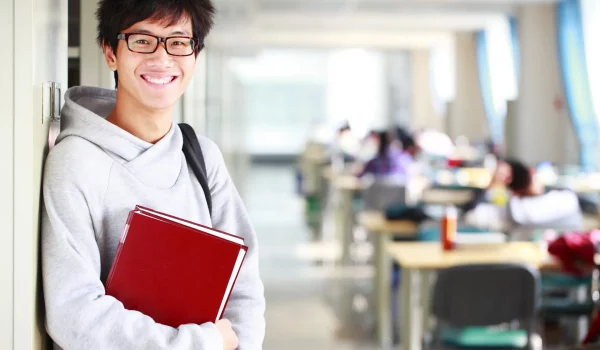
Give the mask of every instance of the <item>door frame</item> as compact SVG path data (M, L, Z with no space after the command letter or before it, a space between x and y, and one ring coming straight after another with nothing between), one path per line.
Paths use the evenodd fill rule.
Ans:
M47 344L44 324L39 252L39 238L42 170L45 153L47 148L49 120L42 120L42 84L46 81L55 81L61 83L64 92L67 86L68 47L67 40L68 13L66 0L12 0L14 17L13 26L14 39L30 45L13 45L13 109L13 160L12 164L13 186L13 259L13 298L12 302L13 316L13 341L11 347L1 347L11 349L43 349Z
M33 102L32 89L34 62L33 45L14 45L14 61L14 75L19 78L14 80L14 160L13 164L14 184L14 226L13 230L14 244L14 278L13 282L14 298L14 349L32 349L35 301L36 297L35 293L36 283L35 272L38 250L35 245L36 233L32 226L33 172L33 133ZM33 0L14 0L15 24L15 39L33 43Z

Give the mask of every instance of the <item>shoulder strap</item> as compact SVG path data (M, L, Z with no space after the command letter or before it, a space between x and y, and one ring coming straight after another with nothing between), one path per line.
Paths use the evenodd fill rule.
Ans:
M208 206L209 212L212 217L212 202L210 188L209 188L205 162L200 144L197 136L193 128L189 124L181 123L179 125L183 135L183 152L186 158L186 161L191 168L198 181L199 181L204 193Z

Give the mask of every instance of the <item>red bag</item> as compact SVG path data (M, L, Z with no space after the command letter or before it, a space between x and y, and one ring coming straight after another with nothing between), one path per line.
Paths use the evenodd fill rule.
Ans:
M595 267L594 258L596 251L596 247L600 246L600 230L595 230L587 233L570 232L563 235L552 241L548 246L548 252L559 261L563 270L568 273L579 276L589 275Z
M567 233L551 242L548 247L548 252L558 260L559 260L564 271L579 276L588 275L593 271L592 299L594 303L598 303L598 281L600 273L598 262L595 258L600 252L597 247L600 247L600 230L595 230L587 233ZM583 340L581 344L589 344L600 336L600 313L597 313L596 305L593 310L593 321L590 328Z

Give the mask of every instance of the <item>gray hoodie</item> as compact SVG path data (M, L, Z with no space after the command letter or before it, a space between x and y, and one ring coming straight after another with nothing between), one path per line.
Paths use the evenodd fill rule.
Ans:
M148 207L244 237L249 250L224 315L232 321L234 330L239 337L241 350L261 350L265 329L265 305L263 285L259 276L257 239L243 204L226 169L222 155L216 145L206 137L198 137L206 160L207 174L213 202L213 212L211 220L201 186L187 165L182 150L183 136L175 123L164 138L155 144L146 143L104 119L115 105L116 91L78 86L67 91L62 116L61 132L46 161L43 186L42 251L42 270L48 332L55 343L55 349L143 349L222 350L222 339L213 323L183 325L176 329L156 323L149 317L135 311L126 310L118 300L105 294L104 284L110 269L128 213L136 204Z

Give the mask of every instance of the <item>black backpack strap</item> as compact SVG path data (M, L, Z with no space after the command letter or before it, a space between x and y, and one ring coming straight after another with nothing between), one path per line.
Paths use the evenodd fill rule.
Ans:
M191 168L198 181L199 181L204 193L207 202L210 215L212 216L212 203L211 194L208 181L205 162L200 144L197 136L193 128L189 125L185 123L180 123L179 126L183 135L183 151L187 163Z

